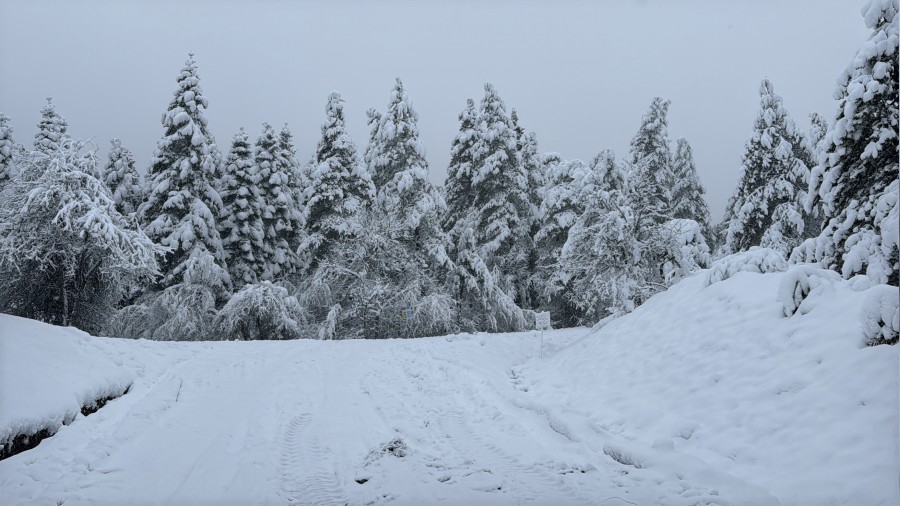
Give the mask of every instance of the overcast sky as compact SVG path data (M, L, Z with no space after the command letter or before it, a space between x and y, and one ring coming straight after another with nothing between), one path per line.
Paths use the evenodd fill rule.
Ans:
M516 107L524 128L536 131L541 150L587 160L603 148L612 148L622 158L653 96L670 98L669 135L690 140L715 221L719 219L736 182L743 148L757 113L759 81L768 76L800 127L806 130L810 111L833 116L835 80L868 34L859 15L862 0L506 1L216 1L176 2L98 1L60 2L0 0L0 110L12 117L15 141L31 145L45 96L53 96L59 112L68 119L72 136L95 139L104 157L110 137L120 137L145 170L161 130L160 119L174 90L176 77L189 51L195 52L203 89L209 101L208 120L224 151L241 125L255 138L264 120L278 126L287 121L296 135L299 158L304 162L315 148L328 94L335 89L345 97L349 131L361 150L367 139L365 112L368 107L385 108L394 77L401 76L417 111L434 183L444 180L450 147L466 97L480 100L486 80L494 83L508 107Z

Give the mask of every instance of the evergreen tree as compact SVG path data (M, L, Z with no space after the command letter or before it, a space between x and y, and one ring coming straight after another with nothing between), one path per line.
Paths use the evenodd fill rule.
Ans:
M510 115L511 125L515 133L519 167L521 172L520 183L523 192L527 197L529 205L531 238L536 233L539 226L540 208L542 201L541 191L545 184L543 169L539 155L536 134L532 132L528 133L519 125L517 111L513 109Z
M872 30L869 40L863 45L839 79L836 94L839 104L834 124L823 139L820 164L810 178L816 191L811 201L823 205L826 225L816 239L807 242L793 254L795 258L818 261L848 278L857 273L865 273L878 282L898 285L898 272L900 265L898 258L898 207L898 120L897 56L898 52L898 0L871 0L862 10L866 26Z
M810 158L803 135L798 130L782 105L781 97L775 94L771 82L764 78L760 87L761 109L755 122L753 135L746 144L739 185L731 201L730 218L722 251L727 254L746 250L753 246L766 246L787 253L803 239L803 235L808 232L806 225L808 216L803 209L809 175L809 168L804 161Z
M65 119L56 112L52 101L52 97L48 97L46 105L42 108L41 113L42 118L38 125L38 132L35 136L34 149L46 153L51 153L59 149L61 144L69 137L67 131L68 125Z
M11 178L13 156L15 147L12 137L13 129L10 123L10 118L2 113L0 113L0 192L8 184Z
M442 230L440 220L446 209L446 205L441 194L428 179L428 166L425 157L425 149L420 139L417 125L418 117L403 87L402 81L398 78L393 89L387 110L383 115L370 114L370 119L379 118L370 137L374 144L366 149L370 161L369 171L372 176L376 191L375 211L377 219L381 220L390 240L394 240L404 244L408 251L406 255L410 263L407 270L411 275L403 284L411 286L414 291L423 289L431 280L448 275L451 263L447 251L448 239Z
M807 148L813 155L813 160L818 161L818 156L822 149L822 142L829 129L829 125L827 119L823 116L815 112L810 114L810 122L811 124L809 132L807 136Z
M249 138L242 127L234 137L221 180L222 190L223 211L218 223L229 272L236 290L247 284L255 283L265 270L266 250L262 216L264 204L259 191L259 177L254 162Z
M594 204L578 216L568 232L567 239L561 249L558 268L566 277L567 288L562 294L566 299L589 324L609 315L617 316L632 311L646 296L646 274L642 271L641 256L642 243L636 235L636 219L626 193L620 190L600 191L595 198Z
M178 86L162 120L164 135L158 143L148 174L148 195L138 211L146 233L155 242L169 249L160 261L162 274L158 287L164 288L181 282L187 262L194 250L207 251L219 266L221 272L226 273L224 253L215 218L220 215L222 203L212 184L216 171L205 132L207 123L204 112L208 104L199 85L196 64L191 53L177 80ZM230 285L230 279L223 279L223 283Z
M466 108L459 114L460 128L451 145L450 162L447 172L447 177L444 187L444 196L447 206L447 210L443 218L443 228L449 234L452 241L458 240L462 233L462 227L471 213L474 200L472 185L474 167L473 160L475 147L478 141L478 115L474 100L468 98Z
M635 217L634 223L639 233L668 220L671 216L672 197L671 192L674 181L672 169L672 156L669 144L667 125L667 114L670 101L657 97L652 100L650 108L643 118L639 129L630 144L630 199Z
M287 177L287 191L293 199L292 205L286 211L286 219L290 222L290 227L284 230L283 234L291 254L291 267L288 271L292 271L298 267L296 254L302 235L304 226L303 205L304 200L300 171L292 134L286 122L279 133L276 155L276 165L283 177Z
M589 165L578 160L563 162L551 166L552 170L548 177L550 182L545 192L541 210L541 226L535 237L538 258L535 281L545 302L544 307L550 310L554 320L564 325L575 325L585 313L586 306L577 304L571 293L574 272L567 271L568 266L561 263L562 252L576 222L591 209L598 209L607 203L607 196L614 191L621 193L625 190L625 174L611 150L604 150L593 158Z
M694 162L690 144L684 138L678 138L676 145L676 151L673 163L673 169L674 183L672 189L672 216L676 218L693 220L699 224L705 237L711 237L710 218L708 207L703 196L705 191L699 179Z
M518 300L525 298L528 280L527 268L529 251L530 214L529 203L522 189L521 175L516 148L516 134L512 127L504 104L493 86L488 83L485 87L485 94L480 107L479 139L475 149L475 166L472 183L475 198L474 202L476 241L481 257L504 278L499 284Z
M532 283L537 293L537 297L541 307L550 311L553 319L563 325L569 326L577 322L578 313L564 296L569 279L560 268L559 260L562 249L568 238L569 231L571 227L584 210L583 204L579 199L581 192L578 186L583 178L587 166L580 160L571 160L552 164L546 176L548 181L540 210L540 226L534 236L536 259Z
M444 229L449 237L449 251L453 264L451 290L458 304L457 317L459 328L471 330L513 330L521 328L524 323L522 312L511 297L502 290L494 274L479 253L475 238L475 197L472 184L476 168L475 151L480 141L478 111L473 100L468 98L466 108L459 114L460 128L451 146L451 159L444 191L447 202L447 210L443 218Z
M330 94L326 108L326 118L321 128L321 136L313 159L309 185L304 196L307 236L301 244L300 255L306 270L314 269L321 260L329 256L333 248L361 232L362 223L361 216L369 206L374 196L374 187L368 171L359 162L356 148L346 130L342 99L337 92Z
M259 179L259 190L263 203L262 217L266 255L261 280L272 280L291 271L294 266L294 252L290 248L288 238L294 233L293 229L296 206L289 184L290 175L287 168L278 162L278 137L273 127L269 123L264 123L262 132L256 142L254 154L255 170Z
M417 125L418 117L404 89L402 81L398 78L393 89L387 110L380 118L377 128L372 134L373 145L366 148L371 161L369 168L376 190L377 211L391 218L393 224L391 238L400 238L434 254L439 254L433 248L444 249L435 242L441 235L439 220L445 206L444 200L427 178L428 170L424 146L420 139Z
M143 199L143 191L140 176L135 167L135 161L131 152L122 146L120 139L114 138L111 142L111 146L105 171L105 183L111 194L117 210L125 216L136 212Z
M520 174L518 178L521 193L528 204L527 220L528 224L528 234L523 246L527 249L527 286L520 288L522 306L530 308L536 307L540 289L534 282L534 277L537 267L538 257L533 238L540 228L540 208L542 201L542 191L545 184L541 163L537 152L538 148L535 132L526 133L523 127L519 124L517 111L513 109L510 115L510 123L516 135L516 143L517 161Z

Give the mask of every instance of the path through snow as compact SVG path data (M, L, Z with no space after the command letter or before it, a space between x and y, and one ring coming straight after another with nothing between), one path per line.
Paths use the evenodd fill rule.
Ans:
M394 504L567 505L649 503L694 504L703 498L716 498L715 483L668 481L616 461L602 451L606 437L586 449L584 441L571 441L541 413L528 406L526 393L518 389L513 368L537 354L538 336L530 333L491 336L464 335L430 339L350 342L157 343L108 340L99 344L113 360L138 371L131 392L88 417L81 417L30 451L0 462L0 504L95 504ZM551 350L586 334L585 328L553 332L547 342Z

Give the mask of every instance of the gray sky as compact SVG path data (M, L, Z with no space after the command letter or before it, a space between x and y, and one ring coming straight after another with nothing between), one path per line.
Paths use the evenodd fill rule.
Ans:
M145 170L161 130L160 119L174 90L176 77L189 51L195 51L213 133L226 152L235 131L244 125L254 139L265 120L277 126L288 121L297 139L298 155L304 162L315 148L328 94L335 89L345 97L349 131L361 150L368 136L364 113L369 106L384 110L395 75L402 77L419 116L421 134L427 148L432 180L439 184L445 177L450 144L458 126L457 116L468 97L481 99L484 81L493 82L508 106L517 108L523 127L537 132L541 150L587 160L603 148L613 148L621 159L653 96L670 98L669 135L690 140L715 221L719 219L736 182L742 151L758 109L758 89L761 78L768 76L800 127L806 130L810 111L833 116L835 80L868 35L859 13L863 0L481 1L195 1L102 1L58 2L0 0L0 110L12 117L15 140L30 145L45 97L52 95L73 136L94 139L104 157L110 137L119 136Z

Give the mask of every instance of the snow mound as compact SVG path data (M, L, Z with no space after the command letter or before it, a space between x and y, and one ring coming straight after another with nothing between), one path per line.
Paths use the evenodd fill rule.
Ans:
M698 459L710 468L772 493L783 505L900 504L897 480L900 464L898 445L898 346L865 347L862 343L897 329L898 288L841 279L828 271L800 265L785 273L748 273L784 269L784 261L768 250L755 250L726 258L706 273L702 272L657 295L630 314L617 319L545 361L528 363L517 375L527 378L535 403L553 407L551 414L566 420L574 438L614 437L602 451L619 463L634 466L631 474L665 468L666 459L674 459L680 476L689 468L684 458ZM757 504L736 489L726 494L724 485L719 490L738 504ZM588 420L582 433L578 433L578 420Z
M103 345L109 339L94 337L73 328L63 328L23 318L0 314L0 445L20 434L31 435L47 428L51 434L80 415L83 406L90 406L99 400L121 395L133 382L132 371L111 360Z

